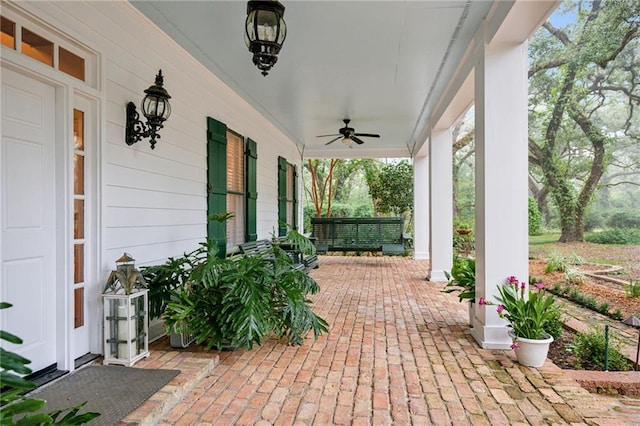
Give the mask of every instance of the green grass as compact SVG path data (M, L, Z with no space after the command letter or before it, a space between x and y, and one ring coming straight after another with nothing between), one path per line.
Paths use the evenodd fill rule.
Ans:
M548 244L557 243L560 237L560 233L547 233L549 234L544 234L536 236L529 236L529 245L541 245Z

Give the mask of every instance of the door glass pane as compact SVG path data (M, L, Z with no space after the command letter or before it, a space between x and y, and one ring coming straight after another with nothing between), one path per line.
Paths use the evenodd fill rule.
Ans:
M74 283L76 284L84 282L84 244L74 244Z
M64 72L83 81L85 80L85 60L71 52L59 46L59 67L60 71Z
M51 66L53 66L53 42L50 41L34 33L23 27L22 30L22 53L32 58Z
M74 154L74 195L84 195L84 156L82 155Z
M16 46L15 45L15 28L16 26L14 22L4 17L1 17L0 36L1 44L15 50Z
M76 199L74 202L74 239L80 239L84 238L84 200Z
M73 145L74 151L73 156L74 172L73 177L74 199L74 243L74 307L75 329L84 326L84 302L85 246L84 241L77 241L84 238L85 234L84 224L85 218L85 202L84 198L85 192L85 163L84 140L84 114L81 110L74 109L73 119L73 140Z
M79 288L74 290L74 327L76 328L80 327L84 325L84 288Z
M74 109L74 148L77 150L84 150L84 112L76 109Z

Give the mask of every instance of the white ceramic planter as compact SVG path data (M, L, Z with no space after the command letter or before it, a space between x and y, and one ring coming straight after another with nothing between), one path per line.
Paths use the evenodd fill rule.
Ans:
M528 339L520 337L517 338L517 343L518 347L515 350L517 361L522 365L533 367L539 367L543 366L548 354L550 344L554 341L553 337L547 334L548 338L544 339ZM511 330L509 334L513 337Z

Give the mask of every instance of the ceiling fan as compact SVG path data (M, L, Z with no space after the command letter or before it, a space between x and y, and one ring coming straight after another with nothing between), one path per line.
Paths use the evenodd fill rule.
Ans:
M378 134L362 133L356 133L354 128L349 127L350 119L344 119L345 127L339 129L337 134L319 135L316 137L335 137L324 145L328 145L342 138L343 142L346 146L352 147L352 142L356 142L358 144L362 144L365 142L359 137L369 137L378 138L381 136Z

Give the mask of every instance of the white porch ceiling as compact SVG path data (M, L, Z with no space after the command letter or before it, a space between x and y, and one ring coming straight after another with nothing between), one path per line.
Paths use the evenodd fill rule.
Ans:
M244 42L245 1L133 1L136 7L251 105L264 115L303 149L305 157L408 157L416 153L425 141L420 139L429 116L462 58L479 26L495 2L486 0L404 1L283 1L288 32L277 63L266 78L260 75ZM336 133L344 118L349 118L357 132L380 133L381 139L364 138L366 143L350 149L338 141L328 146L323 145L332 138L317 138L316 135Z

